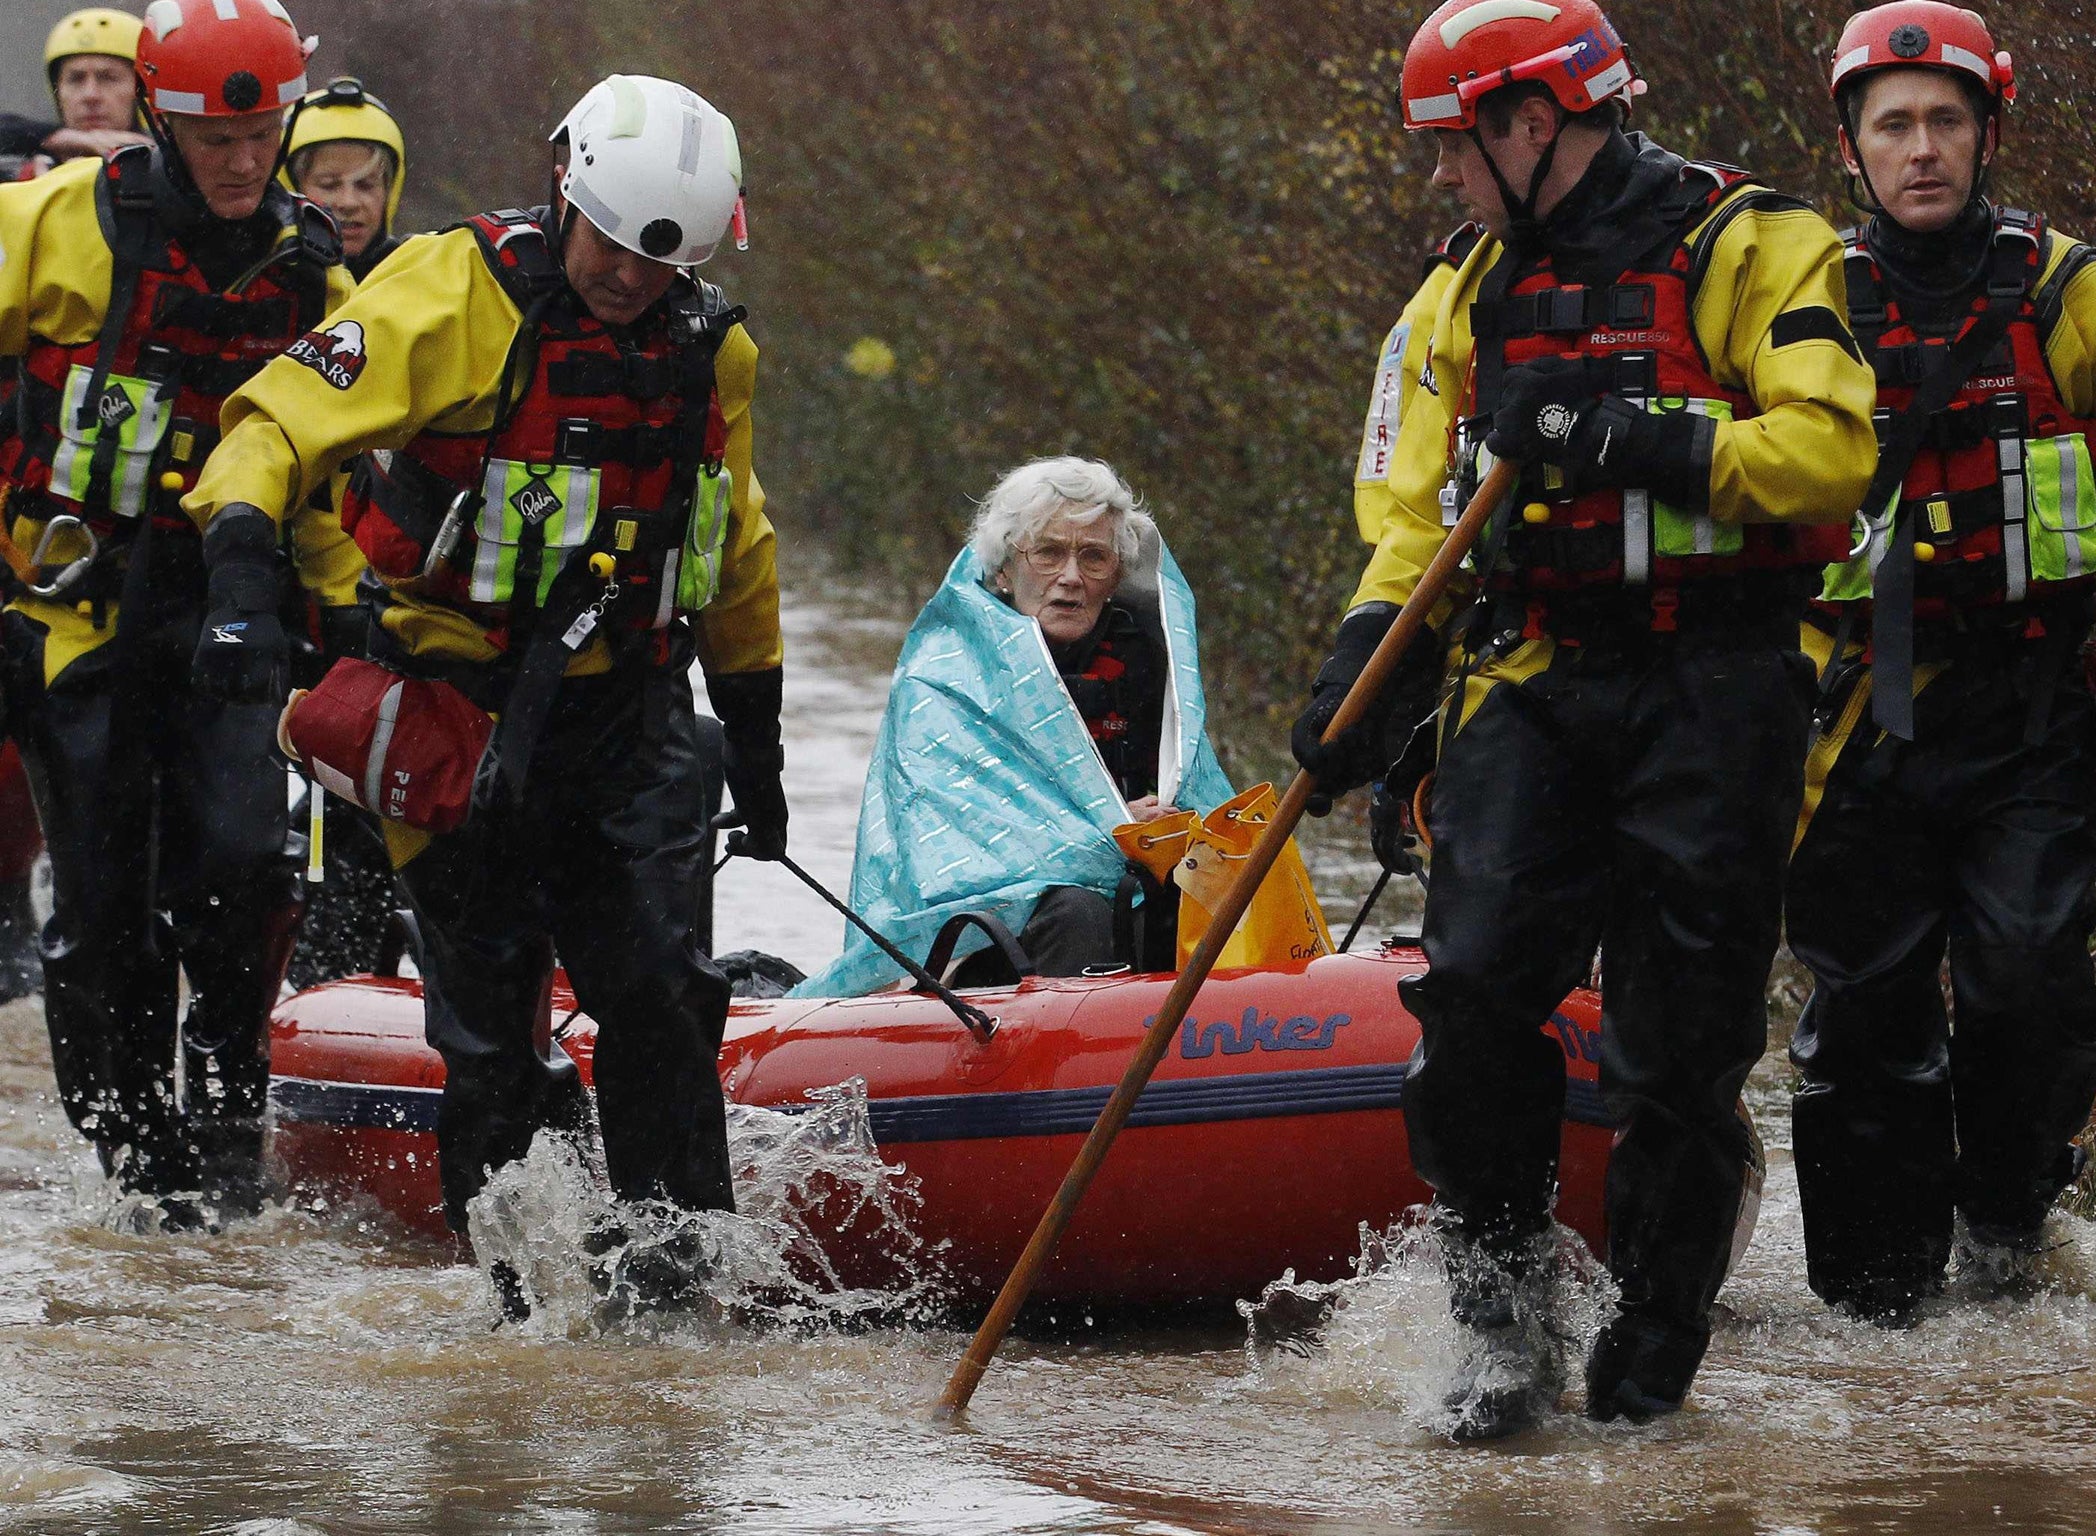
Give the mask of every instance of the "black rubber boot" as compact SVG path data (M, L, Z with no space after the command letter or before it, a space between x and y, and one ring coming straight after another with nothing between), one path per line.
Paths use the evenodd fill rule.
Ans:
M1461 1359L1443 1402L1451 1416L1447 1432L1454 1442L1468 1443L1505 1438L1528 1428L1554 1406L1563 1378L1557 1347L1547 1325L1548 1239L1536 1237L1508 1247L1475 1245L1453 1235L1443 1241L1450 1269L1451 1313L1461 1335Z
M585 1240L585 1248L593 1257L589 1269L591 1284L601 1297L595 1313L600 1326L649 1315L704 1313L715 1309L715 1303L705 1284L718 1267L717 1253L702 1233L682 1226L666 1233L631 1235L626 1225L614 1223L593 1231Z
M1647 1315L1619 1312L1601 1331L1589 1355L1586 1374L1588 1417L1606 1423L1621 1417L1640 1425L1680 1409L1709 1343L1708 1328L1694 1328Z

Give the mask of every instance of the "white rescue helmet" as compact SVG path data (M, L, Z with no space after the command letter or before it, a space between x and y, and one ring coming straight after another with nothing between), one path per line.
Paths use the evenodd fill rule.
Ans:
M606 237L628 250L681 268L706 262L732 226L738 249L747 249L739 146L733 123L698 94L675 82L648 76L612 75L591 88L559 124L549 141L567 146L568 160L558 186L564 199Z

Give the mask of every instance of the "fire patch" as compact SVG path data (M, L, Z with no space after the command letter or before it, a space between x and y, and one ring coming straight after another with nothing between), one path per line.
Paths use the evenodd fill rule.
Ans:
M365 338L362 326L354 320L343 320L301 337L286 349L285 356L313 370L335 389L347 391L356 381L366 366Z

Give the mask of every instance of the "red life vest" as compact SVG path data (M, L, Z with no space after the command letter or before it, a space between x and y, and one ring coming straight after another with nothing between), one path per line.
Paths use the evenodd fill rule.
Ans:
M321 210L273 186L264 203L285 231L262 265L231 291L215 291L155 211L153 150L138 145L111 158L96 189L98 215L112 251L112 294L102 330L94 340L64 346L32 335L22 363L20 415L25 431L4 450L4 472L23 498L16 510L44 516L66 513L84 517L100 536L150 513L160 525L194 534L194 526L178 507L219 437L219 414L226 398L321 319L326 301L327 267L339 261L339 243Z
M1703 262L1730 221L1750 208L1799 205L1763 188L1731 195L1752 178L1735 168L1689 163L1664 216L1682 237L1639 258L1607 286L1560 285L1547 255L1514 267L1502 298L1473 303L1471 321L1475 347L1473 390L1483 412L1506 366L1553 357L1607 360L1613 392L1649 408L1741 421L1758 413L1750 395L1715 380L1694 329L1693 307ZM1705 513L1668 507L1644 490L1602 490L1568 498L1559 475L1526 472L1516 505L1547 507L1547 521L1518 521L1506 531L1502 559L1486 583L1495 591L1544 592L1608 586L1660 588L1751 572L1817 567L1847 554L1848 529L1720 522ZM1465 424L1459 462L1473 467L1489 416ZM1449 523L1474 487L1474 479L1443 492Z
M1942 618L1956 608L2017 602L2085 584L2096 571L2096 503L2089 480L2088 438L2096 421L2075 415L2063 399L2045 351L2069 282L2096 254L2077 244L2042 282L2047 245L2045 220L2019 210L1997 209L1985 281L1976 283L1969 304L1949 323L1922 328L1904 313L1860 229L1844 232L1851 327L1879 382L1877 422L1881 439L1949 347L1986 313L1993 298L2021 292L2023 299L2002 340L1933 419L1900 489L1898 506L1915 522L1915 617ZM1867 508L1856 558L1828 582L1829 599L1868 595L1868 575L1892 525L1891 508Z
M712 371L719 345L747 312L728 306L717 288L681 280L666 302L626 335L614 335L569 294L537 211L484 214L468 220L486 259L525 318L504 369L504 397L514 402L488 434L423 433L394 454L364 456L353 470L341 520L377 574L398 582L423 577L417 593L468 613L500 644L526 629L564 566L599 552L613 557L618 591L611 615L629 629L662 629L675 614L701 608L717 588L732 487L723 463L727 434Z

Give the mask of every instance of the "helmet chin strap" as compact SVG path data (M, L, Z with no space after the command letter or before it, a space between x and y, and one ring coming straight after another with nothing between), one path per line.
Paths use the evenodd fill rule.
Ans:
M150 134L159 152L162 177L166 187L188 213L198 218L212 217L208 203L179 148L165 115L153 106L141 103Z
M1542 224L1536 208L1544 184L1551 171L1563 136L1564 124L1560 118L1556 131L1539 158L1531 176L1526 197L1518 197L1484 140L1480 127L1474 121L1467 131L1479 150L1500 193L1509 216L1508 243L1526 247L1539 242Z

